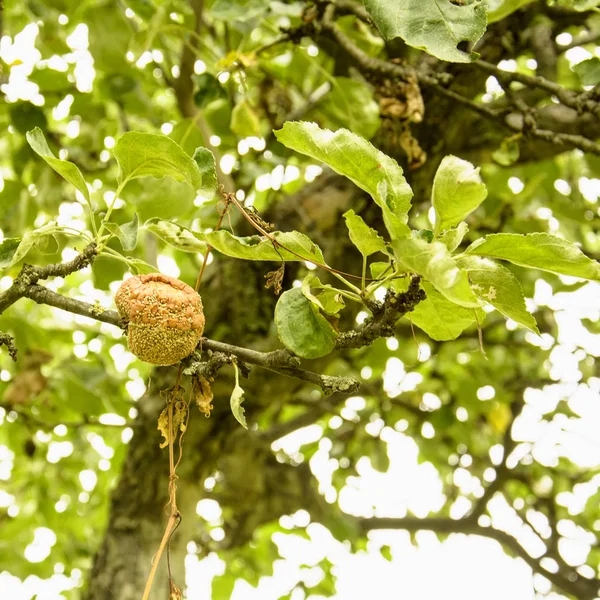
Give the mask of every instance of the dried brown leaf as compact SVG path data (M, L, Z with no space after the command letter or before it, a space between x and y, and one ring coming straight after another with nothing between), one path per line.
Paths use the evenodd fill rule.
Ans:
M171 430L173 431L173 444L177 438L177 435L180 430L183 434L186 430L186 426L188 410L186 402L180 399L173 399L168 401L167 405L158 418L158 423L157 428L165 440L160 444L160 448L164 448L169 444L170 440L169 415L169 409L172 402L172 417L173 421Z
M194 379L193 386L193 392L196 403L199 409L207 418L210 417L211 411L214 408L212 403L214 396L209 381L205 378L201 376Z
M183 595L181 590L180 589L174 582L170 580L169 582L170 586L170 593L169 600L181 600L183 599Z
M266 281L265 288L269 289L272 287L275 294L278 295L282 292L282 283L285 271L285 263L282 263L279 269L270 272L265 275Z

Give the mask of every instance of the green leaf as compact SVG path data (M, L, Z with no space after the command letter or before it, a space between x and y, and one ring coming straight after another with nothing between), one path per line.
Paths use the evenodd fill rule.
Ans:
M25 135L30 130L42 129L43 130L47 129L47 120L46 115L43 109L32 104L31 102L18 101L7 105L10 117L11 125L20 133Z
M434 178L432 194L432 201L436 216L435 229L436 233L456 226L481 204L487 195L487 189L480 176L479 169L474 167L471 163L451 155L445 157L438 168Z
M303 278L301 289L303 294L307 299L321 310L325 310L319 299L312 293L311 288L311 283L316 279L320 284L320 280L317 279L313 273L309 273Z
M132 222L121 225L111 222L106 222L105 226L107 230L118 238L124 251L132 251L137 246L138 236L138 227L139 223L138 216L135 212Z
M157 267L149 264L141 259L128 257L125 257L126 261L129 265L132 271L136 274L143 274L154 273L158 271Z
M144 224L144 228L149 230L172 247L185 252L198 253L205 254L207 247L206 243L199 240L195 233L177 223L171 221L158 219L151 219Z
M56 231L56 227L55 223L49 223L37 229L26 233L20 238L7 238L0 246L0 269L6 269L16 264L24 258L41 239L48 235L52 235Z
M459 305L467 307L479 307L480 303L470 287L467 274L459 268L455 260L450 254L447 247L441 242L428 243L424 240L411 238L403 238L393 241L394 253L399 264L408 270L424 277L442 294L450 301Z
M485 4L477 0L467 3L455 4L447 0L363 0L366 8L383 37L388 40L400 37L410 46L423 50L442 60L465 63L472 62L480 56L474 52L469 53L458 49L459 44L466 41L474 43L481 38L486 28L486 11Z
M193 157L200 171L202 178L202 186L197 191L198 194L203 197L209 199L213 197L217 190L218 181L217 180L216 163L215 158L212 152L206 148L202 147L198 147L195 151Z
M320 309L324 313L330 315L336 315L339 311L345 307L343 297L337 289L328 284L322 284L319 278L312 273L308 273L303 280L301 288L303 293L307 299ZM322 289L318 296L314 295L311 288Z
M87 185L80 171L76 165L70 162L56 158L49 147L42 131L37 127L26 133L26 139L33 150L41 157L60 175L82 193L87 203L90 204L90 197Z
M518 159L520 155L520 151L519 140L522 134L518 134L505 138L502 142L499 148L492 153L492 157L495 162L502 166L509 166L515 163Z
M320 314L318 310L304 295L300 288L294 288L283 293L277 303L275 310L275 321L279 338L287 348L302 358L312 359L327 355L334 349L337 335L331 324Z
M237 20L246 20L251 19L265 12L270 4L268 0L236 0L232 2L232 0L216 0L210 8L209 12L213 18L226 21Z
M178 122L174 127L169 136L190 156L193 156L196 149L201 146L204 142L202 134L195 120L190 118Z
M317 108L319 112L328 118L328 125L338 128L345 125L348 129L360 136L369 139L376 133L381 124L379 104L373 99L373 89L365 82L345 77L336 77L332 82L331 90L319 104Z
M468 231L468 227L465 222L461 222L458 227L444 231L439 237L439 241L446 245L446 246L451 253L459 246Z
M420 230L414 230L412 233L413 237L423 240L430 244L434 239L434 231L427 229Z
M370 142L345 129L334 132L322 129L316 123L298 122L286 122L282 129L275 131L276 138L287 147L325 163L338 173L347 177L359 187L371 195L375 202L382 208L384 221L392 240L405 235L410 231L406 224L412 196L412 191L405 179L401 168L396 161L375 148Z
M122 10L116 10L112 1L102 3L87 3L88 7L82 16L89 29L89 48L94 58L95 67L103 71L114 72L121 72L129 66L125 58L133 31L129 21L124 15ZM108 34L111 41L106 40Z
M129 45L129 50L134 53L135 59L139 59L145 51L151 51L153 42L156 37L160 32L161 27L164 25L167 18L167 10L166 6L158 6L150 19L144 19L147 23L147 27L136 32L131 38Z
M14 264L13 258L21 242L21 238L5 238L0 245L0 270L7 269Z
M600 0L563 0L558 2L559 6L563 6L569 9L574 10L578 12L582 12L595 9L600 5Z
M503 19L517 10L534 1L535 0L487 0L487 16L488 24L490 24Z
M256 113L249 103L244 99L233 107L231 118L231 130L241 137L260 136L260 121Z
M211 588L211 598L214 600L230 600L236 581L236 577L228 573L217 576L213 578Z
M248 260L271 261L297 261L304 260L322 264L325 262L321 249L306 236L296 231L288 232L275 232L271 234L278 243L277 250L270 240L257 235L244 237L237 237L225 230L220 230L215 232L194 234L198 239L204 241L223 254L233 257ZM293 252L288 251L281 246L288 248Z
M233 414L237 421L246 429L248 429L245 415L245 411L242 405L244 398L244 390L239 384L239 371L237 366L234 361L232 364L235 376L235 385L230 398L230 406Z
M329 315L337 315L345 306L344 298L337 289L325 284L322 290L317 297L323 308L323 312Z
M389 469L390 465L390 461L387 444L381 440L376 438L372 438L373 450L368 454L372 468L381 473L386 473Z
M374 279L380 279L384 274L389 276L392 272L390 262L377 261L370 263L369 267L371 276Z
M201 190L205 184L201 170L194 159L185 153L179 145L171 139L163 135L135 132L127 132L121 136L114 149L114 154L120 168L119 181L121 182L141 177L151 176L159 179L168 175L177 181L188 183L194 191Z
M203 109L214 100L227 98L227 95L218 80L214 75L205 72L195 77L196 88L197 90L194 95L194 103L199 109ZM196 123L193 123L193 127L197 129Z
M535 319L527 310L523 290L518 280L513 273L503 266L488 259L464 255L457 258L458 264L467 271L473 289L477 296L497 309L501 313L526 327L533 332L539 335L539 331Z
M385 251L385 241L378 235L377 231L368 226L360 216L355 214L354 210L350 210L343 214L349 231L349 236L352 242L363 256L367 257L379 251Z
M545 233L533 233L524 235L505 233L499 233L486 236L476 241L467 248L466 253L506 260L523 267L534 268L559 274L594 280L600 280L600 264L584 255L582 251L575 245L561 238Z
M447 341L455 339L468 327L476 321L475 314L476 310L480 324L485 317L485 313L482 309L466 308L451 302L441 294L429 283L423 281L422 286L428 297L419 303L406 317L433 339L437 341Z
M600 83L600 58L594 57L583 61L572 67L573 69L579 76L583 85L588 86L594 86Z
M111 256L100 254L93 262L91 267L94 287L100 289L108 291L110 288L110 284L114 281L122 280L124 275L128 271L127 267L123 262L116 260Z
M141 221L145 222L153 218L167 219L189 217L195 210L194 201L196 194L187 183L177 181L166 177L160 180L150 179L139 180L129 184L130 188L128 200L138 214Z

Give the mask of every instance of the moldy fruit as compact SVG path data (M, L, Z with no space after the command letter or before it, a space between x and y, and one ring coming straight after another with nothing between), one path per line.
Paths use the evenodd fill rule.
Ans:
M128 342L130 351L143 361L157 365L170 365L188 356L196 347L203 333L205 321L201 297L193 288L178 279L158 273L130 277L120 287L115 296L115 302L122 318L128 321Z

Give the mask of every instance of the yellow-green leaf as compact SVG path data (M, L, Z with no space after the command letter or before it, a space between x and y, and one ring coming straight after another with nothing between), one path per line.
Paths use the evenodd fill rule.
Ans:
M600 263L589 258L575 245L562 238L545 233L533 233L524 235L507 233L489 234L470 245L464 253L469 254L483 256L505 260L524 267L534 268L559 274L594 280L600 280Z
M432 194L432 201L436 216L435 231L437 233L456 226L481 204L487 195L487 189L480 176L479 169L474 167L470 162L451 155L445 157L438 168L434 178Z
M392 244L398 264L407 270L420 275L428 281L451 302L466 307L479 307L480 303L470 287L466 272L461 270L445 245L440 242L427 243L425 240L416 238L403 238L395 240Z
M382 210L385 225L392 239L406 235L410 231L406 225L412 196L412 191L405 179L401 168L396 161L375 148L370 142L345 129L340 129L335 132L320 128L316 123L300 122L287 122L281 130L275 131L276 138L287 147L325 163L338 173L347 177L359 187L369 193Z
M350 210L343 214L349 231L349 236L352 242L363 256L367 257L379 251L385 251L385 242L374 229L368 226L360 216L355 214L354 210Z
M467 271L473 289L477 296L497 309L501 313L526 327L533 332L539 334L539 330L534 317L527 311L523 290L517 278L505 267L491 260L474 256L463 255L457 258L458 265Z

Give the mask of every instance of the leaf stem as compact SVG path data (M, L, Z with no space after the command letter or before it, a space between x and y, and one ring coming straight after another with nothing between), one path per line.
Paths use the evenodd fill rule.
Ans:
M360 289L348 282L342 275L355 279L361 279L361 277L334 269L326 264L314 260L314 258L304 256L282 244L270 233L263 228L253 219L248 215L245 209L236 198L234 194L229 194L229 201L235 205L246 220L262 235L272 242L276 246L281 248L305 261L313 263L315 265L328 271L342 281L355 292L360 295Z
M360 298L362 292L359 288L355 286L344 278L340 273L334 270L330 270L331 274L335 277L342 282L350 289Z
M98 246L100 252L106 245L108 238L101 242L100 238L102 233L105 228L105 223L109 221L111 215L115 204L121 193L127 183L129 179L127 177L119 184L115 192L115 194L109 206L105 215L100 224L100 227L97 232L96 237L96 241Z
M369 285L366 290L368 295L370 295L377 289L389 281L400 276L398 273L394 271L389 275L382 279L376 280ZM389 268L391 268L391 264L382 274L382 275L386 273Z
M104 247L98 252L98 255L102 255L109 256L126 264L129 266L131 264L129 260L118 252L110 248Z
M367 257L363 255L362 272L361 290L363 295L365 294L365 284L367 265Z
M340 288L334 288L337 293L344 297L352 300L364 306L365 304L361 297L359 295L343 290L338 289Z

